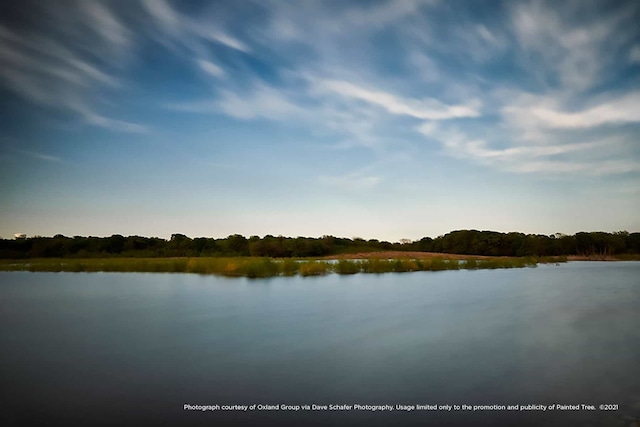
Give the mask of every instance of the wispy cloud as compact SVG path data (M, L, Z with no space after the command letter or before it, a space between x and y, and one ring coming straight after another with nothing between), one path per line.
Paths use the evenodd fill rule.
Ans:
M629 173L640 172L640 166L637 162L629 161L619 160L617 161L608 161L593 163L584 163L572 161L539 161L522 163L513 167L513 171L528 173L537 173L541 172L559 174L573 174L579 172L588 175L593 175L597 176L606 175L613 175Z
M249 92L243 95L230 91L222 91L220 96L215 104L216 110L233 117L242 119L263 118L267 118L280 120L287 119L294 119L306 113L301 107L290 101L290 99L280 91L266 85L258 84Z
M35 148L33 149L26 149L22 147L18 140L13 139L0 136L0 156L5 160L9 160L13 162L23 161L25 157L51 163L60 163L64 161L61 157L52 155Z
M447 105L434 98L420 99L405 99L386 92L368 89L345 81L335 81L329 80L317 82L316 86L321 89L327 90L344 97L364 101L381 107L391 114L411 116L415 118L433 120L443 120L452 118L469 117L476 117L480 115L479 111L480 103L477 99L465 105Z
M3 65L0 69L0 83L19 96L42 106L78 113L85 123L119 131L136 132L142 130L142 126L111 118L96 113L88 106L95 92L103 88L117 88L121 86L121 81L108 71L104 63L96 59L92 52L87 52L82 39L70 39L56 32L66 21L58 22L54 19L61 19L60 13L51 13L53 30L44 26L23 29L19 31L12 29L6 25L0 24L0 61ZM117 50L129 48L131 43L131 34L104 4L99 2L83 2L78 9L70 9L68 13L78 19L70 21L90 28L108 45Z
M196 66L207 76L219 79L225 76L224 68L207 56L205 42L210 41L242 51L250 51L247 46L221 29L177 12L169 2L163 0L142 2L142 8L132 6L127 9L121 4L96 0L87 0L64 9L59 5L42 3L33 12L35 17L38 13L48 19L33 19L34 25L12 28L12 23L0 23L0 84L27 100L48 108L62 109L74 113L87 124L118 132L140 133L148 131L148 126L101 113L95 105L98 93L104 96L104 89L122 89L124 85L118 74L121 69L121 62L146 38L174 48L174 54L183 53L194 59ZM152 31L153 26L139 26L139 22L148 22L150 17L157 31Z
M526 146L512 147L501 149L493 149L488 147L488 143L484 140L472 140L465 144L466 151L473 156L480 158L507 160L513 159L528 160L534 158L555 156L568 153L585 150L589 150L604 145L599 141L587 143L581 143L565 144L546 146Z
M112 119L87 110L83 115L87 123L114 131L128 133L146 133L150 130L147 126L135 123L119 120Z
M113 131L127 133L145 133L149 132L149 128L144 125L127 121L110 118L102 115L96 112L86 105L81 101L67 98L65 101L67 107L78 114L84 119L85 123Z
M497 147L486 139L471 136L464 132L440 123L428 122L418 127L417 131L426 137L441 144L445 152L451 156L470 160L506 171L518 173L532 173L543 172L553 174L611 175L640 172L640 163L629 158L631 145L622 137L594 137L586 141L567 143L554 141L552 136L542 146L525 140L518 140L516 135L507 145Z
M197 62L200 68L206 73L212 76L217 78L221 78L225 76L225 71L218 65L210 61L202 59L198 59Z
M160 34L166 43L177 42L190 51L197 51L201 50L203 41L212 41L242 52L250 52L251 49L244 43L235 37L223 30L220 25L210 22L203 21L196 16L190 16L179 12L168 2L164 0L142 0L143 6L160 30Z
M81 7L85 10L92 28L113 45L117 47L128 48L131 44L132 32L125 27L107 7L106 5L98 1L85 1L80 3Z
M183 24L182 20L169 4L166 0L142 0L142 3L146 10L160 27L166 32L170 34L176 35L183 30Z
M615 96L605 101L601 100L593 105L578 111L563 111L560 105L561 100L551 97L523 95L520 101L504 107L503 112L511 122L549 128L559 128L570 129L591 128L611 124L619 124L640 122L640 92L635 91L630 93Z
M98 82L110 85L117 85L117 80L74 54L68 49L53 41L44 39L40 36L18 34L4 26L0 26L0 57L4 65L0 69L0 75L7 88L33 101L45 104L53 104L59 93L64 92L68 93L85 91L92 83Z
M586 90L597 84L615 59L615 51L637 35L637 30L633 31L634 12L629 7L617 8L603 13L602 9L585 8L578 2L565 2L552 7L549 3L537 1L513 3L511 17L512 27L522 48L529 59L528 63L532 68L533 73L549 85L556 86L553 82L556 77L562 86L575 90Z
M57 163L62 162L62 159L59 157L39 152L32 151L26 150L16 150L16 151L33 158L44 161Z
M294 94L274 87L259 81L255 81L242 91L227 89L220 89L216 97L183 102L169 103L164 106L172 110L204 114L223 114L238 119L247 120L260 118L281 121L299 120L310 117L310 112L301 107L296 101Z
M386 0L361 4L346 2L339 2L332 4L315 0L298 3L294 9L287 2L275 1L268 2L270 13L267 30L267 36L278 40L305 39L311 43L317 43L321 41L315 38L309 38L310 34L322 34L329 38L340 37L345 35L353 37L355 33L369 33L398 23L419 13L424 9L438 4L438 0Z
M367 6L364 8L355 8L345 11L340 14L343 18L343 28L350 29L355 25L377 28L400 20L405 17L418 12L422 7L435 5L439 1L435 0L395 0L393 1L386 1L372 5Z
M210 26L197 23L194 23L193 30L199 36L206 40L210 40L216 42L233 49L250 54L251 49L243 42L220 29L211 29Z

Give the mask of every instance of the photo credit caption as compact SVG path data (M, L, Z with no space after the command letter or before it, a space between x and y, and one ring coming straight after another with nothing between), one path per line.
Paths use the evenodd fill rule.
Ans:
M500 404L471 405L467 404L314 404L253 404L183 404L183 411L219 411L223 412L236 411L242 412L269 411L295 412L300 411L354 411L389 412L438 411L445 412L462 411L466 412L493 411L538 412L557 411L618 411L619 404L595 404L575 403L567 404L563 403L547 404L512 404L508 405Z

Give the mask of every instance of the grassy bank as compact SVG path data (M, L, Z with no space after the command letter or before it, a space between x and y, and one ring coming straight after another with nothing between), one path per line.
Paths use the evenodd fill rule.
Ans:
M490 258L458 260L441 258L419 259L367 259L351 260L343 259L337 260L281 259L246 257L226 258L199 258L114 258L92 259L52 259L4 260L0 261L0 271L81 272L153 272L211 274L232 277L246 277L253 278L283 276L314 276L332 273L342 274L403 272L420 271L435 271L468 269L472 270L481 269L534 267L539 263L550 263L565 262L567 257L537 258Z

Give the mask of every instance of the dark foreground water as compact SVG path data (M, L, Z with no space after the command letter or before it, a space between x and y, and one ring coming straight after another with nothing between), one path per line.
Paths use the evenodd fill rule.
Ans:
M191 425L481 425L536 425L627 426L640 416L640 262L581 262L514 270L455 271L309 278L236 279L180 274L76 273L0 273L0 425L116 425L120 424ZM593 405L597 410L500 411L463 409L468 405L528 405ZM392 405L394 411L346 410L304 410L303 405ZM229 411L223 405L280 405L280 410ZM396 405L452 405L452 410L398 410ZM184 410L184 405L221 405L218 411ZM619 405L617 411L598 410L601 404ZM300 405L300 410L283 410L282 405Z

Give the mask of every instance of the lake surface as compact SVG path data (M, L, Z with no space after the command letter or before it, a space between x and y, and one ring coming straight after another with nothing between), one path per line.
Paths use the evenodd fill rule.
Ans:
M0 272L0 424L5 426L33 424L108 425L150 422L162 425L469 425L476 422L498 425L625 425L640 417L640 262L573 262L556 266L503 270L421 272L398 274L276 278L252 280L181 274ZM268 410L226 411L184 411L184 405L355 405L522 405L581 404L619 404L618 411L550 410L542 412L445 410L387 411L352 410L298 411Z

